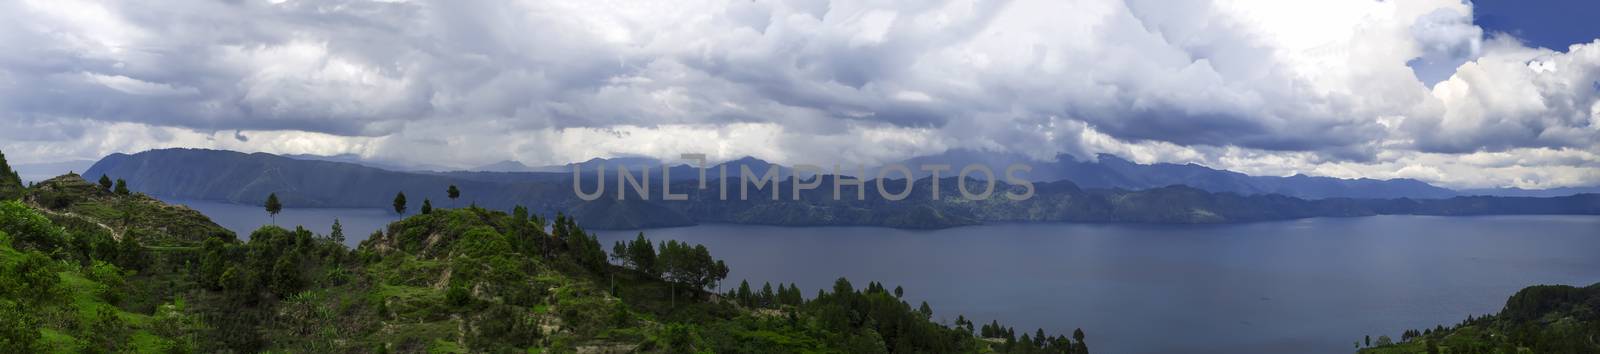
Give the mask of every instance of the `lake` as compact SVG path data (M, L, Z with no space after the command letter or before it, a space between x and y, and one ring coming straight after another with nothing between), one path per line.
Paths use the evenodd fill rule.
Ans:
M903 287L912 305L925 300L947 324L960 314L983 324L995 319L1024 333L1040 327L1055 335L1083 328L1095 353L1350 353L1363 335L1395 337L1405 329L1457 323L1466 316L1497 312L1512 293L1533 284L1589 285L1600 281L1600 216L1505 216L1471 217L1377 216L1357 218L1325 218L1228 225L1038 224L998 224L935 230L906 230L866 227L824 227L800 228L714 224L643 231L654 240L673 239L706 245L732 268L724 289L747 279L758 289L762 282L796 283L808 297L844 275L860 290L870 280ZM278 225L303 225L322 234L338 216L352 246L397 217L381 209L287 209L278 216ZM243 236L269 220L259 206L177 200L196 209ZM600 231L604 249L616 240L631 239L638 231Z
M1600 218L1589 216L1510 216L1476 217L1381 216L1358 218L1326 218L1230 225L1002 224L935 230L906 230L854 227L795 228L731 225L706 225L645 231L647 237L705 244L733 270L723 288L736 287L740 279L749 279L757 289L765 281L796 283L808 297L844 275L860 290L870 280L904 287L910 303L927 300L937 317L952 323L958 313L983 324L995 319L1029 334L1038 328L1060 335L1082 327L1094 353L1350 353L1363 335L1398 337L1403 329L1457 323L1470 314L1496 313L1512 293L1531 284L1587 285L1600 281ZM632 238L636 231L599 233L606 248L614 241Z
M331 232L331 224L338 219L346 237L346 245L353 248L375 231L382 229L388 224L399 219L398 215L388 210L365 208L285 208L276 217L276 224L291 229L296 226L302 226L315 233L325 235ZM162 198L167 203L184 205L201 212L220 225L235 232L240 240L247 240L250 233L260 227L273 222L262 206L237 204L221 202Z

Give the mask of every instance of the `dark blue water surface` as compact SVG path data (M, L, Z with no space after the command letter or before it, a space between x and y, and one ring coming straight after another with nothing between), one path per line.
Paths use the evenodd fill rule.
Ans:
M673 239L704 244L733 268L727 285L746 278L758 287L764 281L795 283L809 296L844 275L860 289L870 279L905 288L909 302L928 301L938 317L952 323L958 313L983 323L995 319L1031 334L1036 327L1057 334L1083 328L1095 353L1349 353L1364 335L1396 337L1404 329L1457 323L1468 315L1497 312L1512 293L1531 284L1591 284L1600 281L1600 218L1568 216L1453 217L1381 216L1208 226L1172 226L1085 224L1002 224L924 231L853 227L797 228L730 225L709 225L644 231L653 239ZM631 237L637 232L601 232L604 244Z
M1457 323L1468 315L1497 312L1512 293L1531 284L1585 285L1600 282L1600 216L1513 216L1467 217L1378 216L1357 218L1325 218L1234 225L1002 224L935 230L905 230L865 227L786 227L714 225L645 230L647 237L705 244L733 270L723 287L736 286L739 281L797 283L808 297L844 275L860 289L870 280L905 288L908 302L929 301L937 318L952 322L958 313L983 324L995 319L1029 334L1037 327L1060 335L1082 327L1095 353L1349 353L1364 335L1397 337L1403 329ZM379 209L288 209L278 216L278 225L302 225L323 234L336 216L341 220L351 246L397 217ZM209 202L177 201L195 208L243 236L269 221L260 207ZM638 231L599 231L606 250L614 240L631 239Z

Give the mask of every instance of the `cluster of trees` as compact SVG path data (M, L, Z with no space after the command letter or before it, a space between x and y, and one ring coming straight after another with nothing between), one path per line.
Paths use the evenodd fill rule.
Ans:
M1088 353L1087 345L1084 341L1085 335L1081 328L1075 329L1070 340L1066 335L1050 336L1041 329L1036 329L1035 333L1031 335L1025 333L1019 338L1013 328L1001 325L997 321L993 321L989 324L982 325L979 331L979 336L985 338L1003 340L999 351L1009 353L1036 353L1040 352L1057 353ZM956 319L957 326L966 328L970 331L974 324L963 316Z
M118 178L114 182L106 175L102 174L98 181L99 186L104 190L118 195L129 195L132 193L128 188L125 180Z
M731 290L724 296L747 308L777 308L785 306L795 307L804 305L805 300L799 288L792 283L787 286L780 283L775 291L770 283L764 283L760 291L752 291L751 287L747 281L741 281L739 287Z
M594 234L587 232L577 224L575 219L559 214L552 222L551 234L556 242L555 248L547 250L567 258L584 269L594 274L606 274L610 271L606 253L601 247L598 238Z
M781 315L762 321L744 322L738 327L700 317L719 310L702 310L699 316L680 317L681 313L673 312L666 318L681 322L667 325L666 350L730 352L780 352L797 350L780 342L750 341L779 334L809 333L833 351L869 353L980 352L987 348L1003 353L1088 353L1081 330L1076 333L1076 341L1066 336L1047 336L1042 330L1020 336L995 336L988 342L978 340L971 322L960 316L953 327L936 323L932 306L924 302L914 305L904 301L905 291L900 287L890 289L881 283L870 282L862 289L856 290L847 279L839 278L831 290L820 290L809 300L796 285L763 283L758 291L746 281L722 294L723 300L692 304L698 307L731 305L747 309L767 309ZM673 241L653 242L640 233L631 240L614 242L611 251L612 260L621 268L699 291L712 282L726 276L726 264L712 260L705 247ZM673 278L672 254L681 254L683 259L691 259L683 274L694 281ZM717 329L705 329L687 323L708 323Z
M392 202L393 210L398 214L404 215L408 207L408 202L404 192L398 192ZM453 207L456 200L461 196L461 192L459 188L453 184L448 186L447 191L447 196L451 201ZM420 214L430 214L434 209L429 199L424 199L419 210Z
M306 290L338 285L348 279L338 276L328 276L327 269L339 269L348 262L350 253L337 239L343 237L341 228L335 228L336 234L327 236L317 235L299 226L292 230L268 225L253 231L245 244L216 238L205 240L200 246L196 271L191 276L194 282L211 294L200 314L202 321L213 325L202 334L210 344L222 348L265 348L276 339L264 336L259 329L273 320L275 311L283 300Z
M708 249L702 245L692 245L674 240L669 240L661 243L659 248L655 247L640 233L635 239L626 243L619 241L614 244L611 257L626 267L642 274L669 282L670 300L676 304L677 286L681 285L688 289L694 289L698 295L701 290L709 289L727 277L729 270L724 262L712 258Z

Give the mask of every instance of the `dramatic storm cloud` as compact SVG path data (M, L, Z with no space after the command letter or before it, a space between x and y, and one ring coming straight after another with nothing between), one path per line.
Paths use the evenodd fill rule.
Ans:
M881 163L958 148L1020 153L1040 159L1112 153L1143 162L1189 162L1259 174L1422 179L1452 187L1600 185L1600 33L1561 47L1544 48L1475 24L1475 7L1457 0L1284 2L1280 1L765 1L140 1L19 0L0 3L0 80L0 149L26 163L173 146L209 147L282 153L355 154L374 159L463 168L511 158L535 166L618 154L669 157L696 151L720 160L750 155L786 163Z

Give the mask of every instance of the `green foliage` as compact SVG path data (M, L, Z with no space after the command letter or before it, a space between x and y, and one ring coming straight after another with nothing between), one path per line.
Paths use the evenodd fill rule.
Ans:
M40 322L35 312L20 304L7 301L0 301L0 347L9 352L22 353L32 353L43 352L45 348L39 328Z
M67 236L63 229L53 224L50 220L19 202L15 201L0 201L0 231L13 236L13 246L22 249L29 249L51 251L61 247L67 243Z
M657 266L657 254L653 245L641 231L635 239L626 243L619 241L613 247L612 257L618 260L625 266L652 277L659 277L661 273Z
M61 291L54 261L44 254L37 251L28 251L13 259L5 265L4 274L0 276L0 294L5 295L1 298L10 300L24 305L35 306L59 301Z
M450 306L457 307L465 307L471 304L473 299L469 291L463 286L459 284L451 286L446 294L446 298Z
M92 317L84 331L80 334L86 341L90 347L110 352L117 352L128 340L129 332L128 325L119 316L119 311L110 306L97 306L93 312Z
M1453 326L1440 325L1430 329L1411 329L1402 332L1399 343L1386 336L1380 336L1371 348L1360 350L1364 353L1578 353L1600 352L1600 344L1593 340L1600 332L1600 283L1583 288L1561 285L1542 285L1525 288L1512 296L1499 314L1468 318Z
M329 237L334 243L343 245L346 240L343 230L343 228L338 218L335 218L330 231Z
M3 152L0 152L0 201L16 199L20 197L24 194L24 187L19 176L9 165L5 158Z
M107 192L98 185L89 183L76 175L69 174L41 182L29 191L29 198L50 221L76 235L85 236L84 243L110 242L113 237L127 238L131 235L147 246L194 246L208 238L235 239L234 234L198 212L185 207L169 205L145 195L121 195Z
M420 209L420 214L429 214L434 210L429 199L425 199Z
M131 193L123 179L117 179L115 183L114 194L126 196L131 194Z
M105 192L112 192L114 184L112 180L106 175L103 173L98 181L98 183Z
M173 215L172 224L184 224L182 213L155 214L161 205L140 195L117 196L75 177L45 184L39 195L60 196L75 217L47 217L21 203L0 206L0 312L7 319L0 327L0 339L7 348L39 348L31 351L224 352L557 352L631 350L657 352L985 352L1008 348L975 339L965 327L952 328L929 321L931 310L918 311L873 283L858 293L843 278L835 291L808 302L794 284L765 285L753 292L745 282L738 301L716 301L706 292L730 272L705 246L672 241L657 244L640 235L611 249L622 267L612 265L595 236L564 215L545 220L519 207L507 213L476 208L436 209L395 222L351 251L341 245L342 225L325 238L300 228L265 226L251 233L248 243L215 236L164 246L140 245L148 240L175 239L152 226L156 215ZM12 236L11 230L27 230L29 239ZM1028 344L1042 353L1048 344ZM10 244L29 246L22 251L11 250Z

